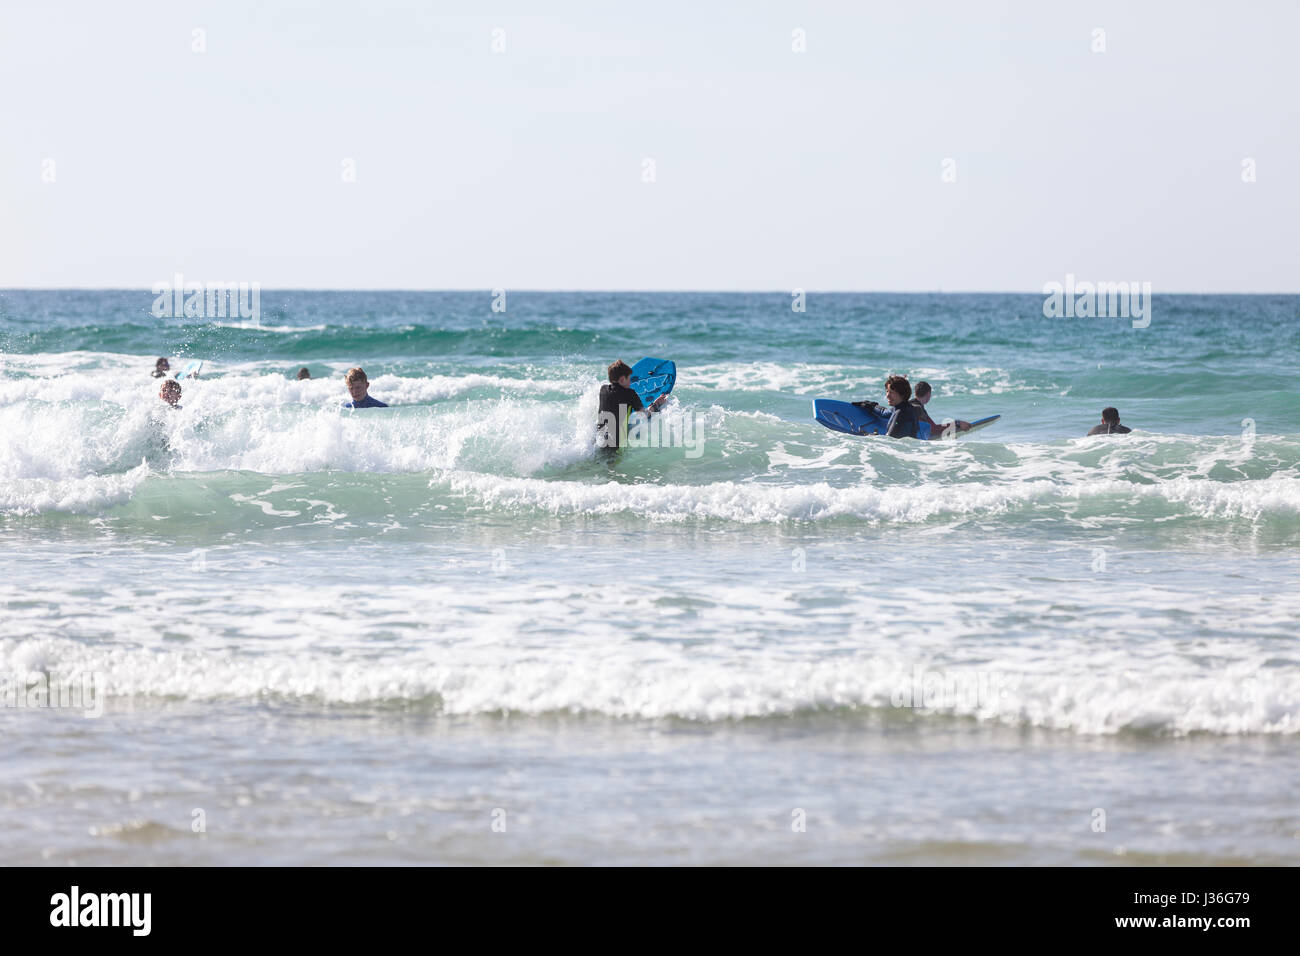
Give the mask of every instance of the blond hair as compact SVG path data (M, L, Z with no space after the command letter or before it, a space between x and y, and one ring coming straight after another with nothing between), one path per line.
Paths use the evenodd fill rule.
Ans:
M348 385L358 381L368 382L368 379L363 369L359 367L355 367L346 372L345 381Z

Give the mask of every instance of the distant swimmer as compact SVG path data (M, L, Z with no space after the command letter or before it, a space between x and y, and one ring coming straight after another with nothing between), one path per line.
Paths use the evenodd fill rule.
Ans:
M152 377L159 378L165 378L170 370L170 365L168 359L164 357L159 357L156 362L155 367L152 373Z
M182 385L173 379L169 379L162 384L159 394L159 397L170 406L177 409L183 407L179 404L182 394Z
M925 407L933 396L932 388L928 382L922 381L916 384L913 397L910 403L917 411L921 421L928 423L932 426L931 437L937 437L940 431L944 429L943 425L933 420L929 415ZM970 423L960 420L955 420L952 424L959 431L966 431L970 429Z
M309 370L307 367L301 367L298 371L296 378L299 380L305 380L311 378Z
M887 378L885 385L887 401L892 411L885 433L888 438L918 438L918 425L925 421L920 416L924 411L911 403L912 388L905 376L894 375ZM873 410L878 407L877 403L869 401L851 403L861 408Z
M1101 414L1101 424L1095 426L1088 432L1088 436L1099 435L1122 434L1130 433L1131 429L1120 424L1120 417L1118 411L1115 407L1105 407Z
M368 395L368 380L365 372L359 367L354 367L347 372L345 378L346 385L353 401L343 403L342 408L384 408L389 406Z
M632 368L621 359L609 364L607 371L609 382L600 387L598 419L596 425L598 447L613 449L621 447L626 436L627 420L633 411L642 411L649 415L658 409L667 399L666 395L660 397L647 410L638 394L630 388Z

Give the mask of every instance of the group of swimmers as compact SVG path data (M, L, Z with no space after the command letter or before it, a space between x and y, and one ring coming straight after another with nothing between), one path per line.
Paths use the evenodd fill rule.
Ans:
M351 397L350 401L341 403L343 408L365 408L388 407L386 403L376 400L368 394L368 379L364 370L359 367L354 367L345 374L345 383ZM159 398L173 408L181 408L182 387L179 381L167 377L171 365L166 357L159 357L151 376L165 379L160 388ZM301 367L295 376L298 381L308 380L312 377L307 367Z
M648 416L659 410L668 398L664 394L647 408L637 393L630 387L631 367L620 358L607 367L608 383L600 386L596 442L603 447L618 448L622 443L623 427L630 412L643 412ZM905 376L891 375L885 380L885 397L891 412L885 435L892 438L918 438L920 424L928 424L934 429L965 431L970 429L970 423L960 419L944 426L932 419L926 408L933 395L933 387L925 381L918 382L914 389ZM351 397L342 407L352 409L389 407L368 394L368 379L363 369L354 366L345 375L345 384ZM1117 408L1109 406L1102 410L1101 423L1088 432L1088 436L1130 433L1131 429L1121 424ZM178 381L169 378L161 385L160 398L171 407L178 408L183 388ZM158 358L152 375L157 378L166 378L170 367L167 358ZM874 411L882 407L872 400L851 403L866 410ZM309 368L301 367L297 374L297 380L311 379Z

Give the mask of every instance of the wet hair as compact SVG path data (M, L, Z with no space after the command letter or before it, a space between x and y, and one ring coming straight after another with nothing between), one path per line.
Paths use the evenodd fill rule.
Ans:
M169 365L169 360L165 357L159 357L156 361L155 366L156 368L160 367L165 364Z
M182 386L174 379L169 379L164 381L160 388L160 397L173 393L178 397L182 394Z
M919 398L923 398L931 394L932 389L929 383L924 381L922 381L917 383L913 390L916 397Z
M630 376L632 372L631 367L627 365L624 361L620 359L610 364L607 370L610 383L617 383L620 378L624 376Z
M1120 422L1119 411L1114 407L1105 407L1102 412L1102 422L1109 424L1117 424Z
M900 395L902 400L906 401L910 399L912 394L912 388L906 377L899 375L894 375L887 378L885 385L886 389L893 388Z
M346 372L345 381L348 385L357 382L366 382L368 385L368 379L363 369L359 367L355 367Z
M303 367L298 370L297 377L298 380L308 379L311 377L308 367Z

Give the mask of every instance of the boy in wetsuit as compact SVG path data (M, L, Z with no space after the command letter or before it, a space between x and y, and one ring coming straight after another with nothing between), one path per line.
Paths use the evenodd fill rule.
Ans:
M939 437L946 428L931 418L925 408L932 396L932 388L928 382L922 381L915 386L914 396L909 403L917 410L920 420L932 426L931 438ZM960 431L965 431L970 428L970 424L962 420L955 420L951 423Z
M1088 436L1099 435L1124 434L1131 433L1131 429L1120 424L1120 419L1118 411L1115 407L1106 407L1102 412L1102 419L1101 424L1095 426L1088 432Z
M638 394L630 388L631 368L621 359L609 364L607 371L609 382L600 387L596 442L597 447L612 449L620 448L626 432L627 419L633 411L642 411L649 415L663 404L667 396L661 396L647 410Z
M170 365L168 359L164 357L159 357L156 362L155 367L152 373L152 377L158 378L162 378L167 376L170 369Z
M388 405L368 395L368 379L365 372L359 367L354 367L346 373L345 382L352 399L350 402L344 402L341 407L348 408L386 408Z

